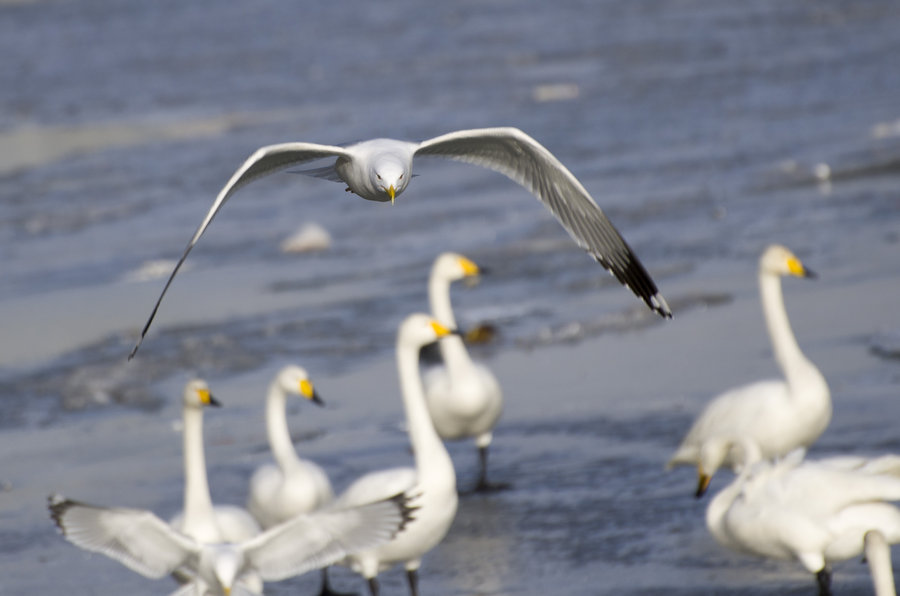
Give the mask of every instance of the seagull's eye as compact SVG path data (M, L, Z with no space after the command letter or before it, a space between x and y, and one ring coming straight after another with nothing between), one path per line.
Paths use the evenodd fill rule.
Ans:
M401 180L403 178L403 174L401 173L398 178L398 180Z
M376 173L376 176L378 180L380 180L383 178L380 176L381 175Z

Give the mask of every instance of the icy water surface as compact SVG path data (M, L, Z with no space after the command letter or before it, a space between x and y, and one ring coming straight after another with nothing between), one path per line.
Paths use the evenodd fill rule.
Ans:
M454 305L464 326L488 320L499 329L497 340L475 352L496 371L508 401L492 450L492 471L513 489L490 495L464 495L454 527L421 569L424 594L810 594L814 583L796 564L758 561L719 549L703 528L704 503L691 498L692 471L662 472L662 466L706 398L729 386L776 374L761 322L755 278L757 256L771 241L786 244L820 274L820 280L785 282L787 304L800 344L830 382L836 415L814 453L900 451L894 422L900 417L897 296L900 289L900 76L900 6L895 2L540 2L532 1L253 3L44 1L0 3L0 274L0 594L164 592L174 586L142 578L99 556L88 556L59 539L47 517L43 500L54 489L85 501L144 507L169 516L181 506L179 394L189 374L204 375L227 408L207 415L208 462L214 499L241 504L251 470L267 459L261 409L264 388L279 366L296 361L311 371L329 407L324 411L295 410L291 418L299 451L324 465L339 490L360 473L408 461L392 357L395 329L405 313L426 309L425 281L431 261L442 250L460 251L492 271L474 288L453 288ZM137 359L125 360L171 265L153 263L177 258L219 189L245 157L261 145L292 140L339 143L380 136L421 139L459 128L516 125L544 144L583 182L644 262L677 315L664 323L581 252L529 194L499 175L439 160L417 164L418 177L393 206L362 201L334 183L281 173L240 190L217 217L174 284ZM333 237L329 250L310 254L282 254L279 244L307 221L322 225ZM837 567L835 593L869 593L866 567L851 561ZM476 456L470 443L451 444L462 492L475 481ZM272 595L315 590L314 574L270 586ZM403 593L402 573L385 574L385 593ZM336 574L341 588L362 587L350 574Z

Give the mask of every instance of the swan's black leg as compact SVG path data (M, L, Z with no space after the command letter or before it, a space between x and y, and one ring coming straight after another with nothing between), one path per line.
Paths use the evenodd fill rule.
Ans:
M479 447L479 458L480 466L479 479L475 489L476 492L489 492L508 489L511 486L507 483L492 483L488 481L487 476L488 452L488 446Z
M416 569L407 569L406 573L410 591L411 596L418 596L418 573Z
M816 573L816 579L818 587L818 592L819 596L832 596L831 585L831 571L826 567L824 567Z
M328 577L327 568L322 568L322 586L320 591L319 596L356 596L356 593L350 592L352 593L339 592L332 589Z

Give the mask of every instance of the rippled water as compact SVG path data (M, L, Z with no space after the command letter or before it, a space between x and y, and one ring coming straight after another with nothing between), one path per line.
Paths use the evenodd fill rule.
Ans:
M808 593L812 583L794 568L721 553L702 529L702 505L688 499L689 473L660 476L662 462L708 394L773 372L758 320L753 273L757 254L770 242L786 243L823 276L817 287L794 282L785 290L801 343L829 379L836 402L835 422L822 441L832 449L896 449L890 421L898 381L896 296L900 283L900 140L900 77L896 76L900 6L893 2L549 2L524 1L279 3L35 1L0 5L0 215L0 437L8 453L33 452L32 443L103 427L114 451L118 428L134 418L151 427L178 414L171 397L189 373L258 393L275 367L294 360L334 382L374 365L390 372L394 330L404 314L426 308L424 281L431 261L442 250L458 250L493 271L477 288L453 290L461 323L493 322L500 336L478 354L506 372L507 410L497 438L497 473L515 479L512 492L464 499L454 531L426 563L425 593ZM516 125L546 145L581 179L641 258L676 312L676 321L664 324L583 254L530 195L499 175L452 163L422 162L418 177L393 207L359 200L332 183L281 173L242 189L222 211L180 274L135 362L124 361L164 280L129 281L147 262L177 257L224 181L257 146L290 140L338 143L379 136L422 139L461 127ZM41 519L45 484L76 493L82 461L72 454L67 472L53 474L53 450L30 465L0 461L2 539L20 559L67 557L63 573L96 565L63 545ZM384 399L388 410L345 396L339 419L320 423L323 439L308 441L342 481L362 470L344 460L367 452L346 434L371 416L386 429L397 423L396 398ZM329 251L283 255L278 244L306 222L317 222L333 236ZM259 435L252 435L254 460L233 444L237 467L217 463L223 490L239 491L252 466L265 456ZM0 592L33 593L64 585L50 568L39 583L19 571ZM115 494L146 507L178 507L178 484L137 503L128 487ZM472 478L470 445L453 446L462 482ZM140 580L110 565L110 583L131 592ZM256 411L243 395L235 413L221 417L223 428ZM136 453L108 463L114 468L145 461ZM574 350L553 369L545 365L559 350ZM372 466L396 462L385 447ZM543 394L532 374L556 383ZM830 166L827 182L815 177L820 162ZM864 569L854 570L855 587L865 586Z

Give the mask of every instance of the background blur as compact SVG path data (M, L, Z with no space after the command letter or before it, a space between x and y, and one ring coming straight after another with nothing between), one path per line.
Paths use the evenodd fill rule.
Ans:
M459 251L493 271L478 287L453 289L457 317L464 326L488 320L500 330L495 342L475 352L494 369L506 392L506 412L495 434L491 475L514 484L510 492L464 497L452 532L422 567L425 594L808 594L815 588L798 564L757 561L718 549L703 525L704 502L692 499L694 471L662 472L663 463L708 397L733 385L776 374L758 303L755 262L767 243L784 243L821 275L817 281L785 281L786 304L800 344L830 382L836 415L813 454L900 451L895 422L900 414L900 177L900 4L889 0L783 2L506 0L343 2L3 1L0 5L0 456L0 593L152 594L171 589L64 543L46 517L45 496L54 489L81 500L175 513L181 502L180 393L190 375L204 376L226 408L207 414L207 458L214 501L243 503L250 472L268 458L262 415L265 386L280 366L297 361L311 371L328 409L296 409L291 418L299 452L325 466L338 490L362 472L408 461L392 356L396 326L408 312L427 309L425 282L432 259L445 249ZM500 175L451 162L416 162L418 177L394 206L363 201L330 182L281 173L242 189L223 209L178 276L136 360L125 360L170 270L225 180L260 145L295 140L341 143L381 136L417 140L464 127L519 126L548 148L581 180L643 261L676 313L673 322L661 321L580 251L532 196ZM328 250L285 254L279 244L306 223L317 223L332 235ZM849 561L836 569L835 591L842 594L869 591L866 567ZM474 483L477 459L470 442L451 445L462 491ZM317 576L271 585L272 595L315 589ZM406 590L401 572L385 574L385 591ZM336 575L339 588L363 587L351 574Z

